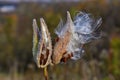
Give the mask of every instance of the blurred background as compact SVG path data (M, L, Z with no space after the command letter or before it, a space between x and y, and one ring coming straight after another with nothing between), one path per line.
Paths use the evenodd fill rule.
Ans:
M101 25L100 29L102 32L102 38L91 43L85 45L84 50L85 48L85 54L82 59L75 61L68 61L68 62L64 64L60 64L53 66L49 66L48 68L49 76L50 80L120 80L120 27L120 0L0 0L0 80L44 80L43 71L42 69L38 69L36 65L33 60L32 51L32 22L33 18L36 18L39 24L39 20L41 16L45 19L49 29L51 33L53 40L55 36L54 31L55 27L57 26L59 21L61 17L66 20L66 11L68 11L69 10L73 18L75 16L77 12L81 11L93 14L96 17L102 17L103 21L102 25Z

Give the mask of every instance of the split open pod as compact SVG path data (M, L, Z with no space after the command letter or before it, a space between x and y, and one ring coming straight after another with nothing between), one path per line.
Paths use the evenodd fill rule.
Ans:
M94 19L94 18L91 14L82 12L80 12L75 16L73 20L72 19L70 14L67 10L67 18L66 22L63 22L63 20L60 20L60 22L55 30L55 32L57 35L57 40L55 44L56 45L52 45L52 41L51 38L50 33L45 22L43 18L40 18L40 24L41 29L39 30L37 23L35 19L33 21L33 56L36 63L38 67L43 68L49 65L50 64L57 64L61 62L65 62L69 60L70 59L76 60L81 58L84 53L83 45L85 45L87 43L100 38L100 32L97 31L98 28L102 22L102 20L101 18L97 19Z

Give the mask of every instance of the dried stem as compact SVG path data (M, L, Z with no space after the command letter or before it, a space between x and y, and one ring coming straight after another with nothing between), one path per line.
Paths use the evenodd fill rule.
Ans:
M47 67L45 67L44 70L44 74L45 80L48 80L48 76Z

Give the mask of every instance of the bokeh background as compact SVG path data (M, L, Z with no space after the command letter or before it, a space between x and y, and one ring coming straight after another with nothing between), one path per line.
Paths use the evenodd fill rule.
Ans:
M33 18L36 18L38 23L41 16L45 19L49 29L51 33L53 40L55 36L54 31L55 27L57 26L60 19L61 18L66 19L66 11L70 11L70 12L73 18L75 16L77 12L81 11L93 14L96 17L102 17L102 24L100 28L101 32L102 30L102 38L91 43L85 45L84 50L85 48L85 54L80 60L74 61L69 61L65 64L63 63L53 66L49 66L48 68L49 76L50 80L120 80L120 26L120 0L0 0L0 80L44 80L43 71L42 69L38 69L36 65L33 60L32 51L32 22Z

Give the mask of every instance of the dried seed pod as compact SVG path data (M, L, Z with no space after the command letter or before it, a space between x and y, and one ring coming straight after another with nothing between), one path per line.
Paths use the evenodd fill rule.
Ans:
M41 27L41 31L39 31L35 18L33 21L33 56L38 66L39 67L43 68L50 64L50 63L57 64L60 62L65 62L70 59L76 60L81 58L84 52L83 47L83 45L94 40L98 39L100 37L100 33L96 31L100 25L102 21L102 19L101 18L96 20L92 17L91 18L91 14L89 14L82 12L78 13L75 17L73 21L72 22L71 16L69 12L67 12L67 20L65 24L64 25L62 20L61 20L58 26L55 30L56 35L57 33L58 38L55 40L57 41L53 47L53 51L52 48L52 46L50 34L49 32L46 24L42 18L40 19Z
M44 68L45 67L51 63L52 48L52 47L51 43L52 45L51 40L50 33L49 32L46 24L43 18L40 19L41 27L41 31L39 31L35 18L33 21L33 56L36 63L38 67Z
M58 35L59 39L57 43L55 44L53 53L52 58L54 64L58 64L61 60L64 54L65 56L68 51L67 52L67 47L70 40L72 34L71 33L73 25L73 23L69 12L67 12L67 20L65 25L64 26L62 21L61 20L58 26L55 31L56 34ZM73 53L69 53L67 54L71 54ZM66 62L64 60L61 61Z
M53 53L52 58L54 64L57 64L62 61L62 62L66 62L69 58L70 59L76 60L81 58L84 52L83 47L83 45L94 40L98 39L100 36L100 32L99 34L95 32L96 30L100 25L102 21L101 18L97 20L95 20L92 16L91 18L91 14L89 14L82 12L78 13L77 16L76 15L73 22L72 20L69 12L67 12L67 21L65 25L63 24L62 19L60 22L58 26L55 31L56 34L58 35L59 39L57 43L55 44Z

